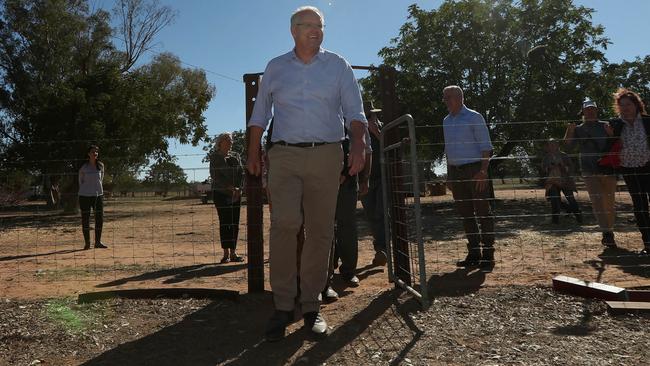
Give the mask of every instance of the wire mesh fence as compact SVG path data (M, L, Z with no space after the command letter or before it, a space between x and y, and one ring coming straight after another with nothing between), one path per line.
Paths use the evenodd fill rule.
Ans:
M417 296L425 303L424 292L429 291L428 297L433 298L445 288L459 284L466 286L529 284L549 285L551 277L558 274L626 286L650 286L650 258L640 254L645 245L640 232L645 229L643 222L635 218L643 209L634 205L620 170L616 173L604 170L597 172L588 171L581 161L607 156L607 151L581 155L575 145L586 144L589 138L575 137L573 146L562 144L563 136L551 131L563 131L568 124L582 121L529 121L511 123L540 132L536 138L518 141L520 148L505 156L493 157L490 161L488 199L454 197L451 188L455 183L477 183L475 178L455 178L447 175L450 169L444 160L431 159L432 151L444 151L445 141L431 142L431 136L443 134L442 126L415 126L415 138L409 135L407 125L402 126L394 140L402 149L384 149L384 163L388 186L387 197L390 207L385 212L391 216L392 244L396 259L394 265L395 277L400 278L400 271L406 284L413 286ZM468 223L457 211L463 199L471 201L488 201L492 211L495 241L495 264L493 269L486 271L477 266L458 266L468 254L468 237L463 227ZM614 201L613 224L609 229L601 217L607 215L606 208L598 203L608 196ZM558 177L548 159L555 154L562 154L567 169ZM588 187L589 180L605 175L613 182L607 189ZM606 240L604 232L613 230L616 246ZM480 228L483 217L474 211L474 219ZM510 141L495 139L493 143L500 148ZM648 195L644 193L645 211L647 216ZM415 154L410 152L409 144L414 145ZM459 142L447 141L450 145Z
M650 284L650 260L638 254L643 245L633 203L624 180L619 175L614 186L616 247L603 245L602 228L598 221L599 209L594 210L577 149L567 150L566 157L574 167L564 175L576 184L567 192L574 198L578 209L566 197L566 192L550 193L547 184L552 175L542 168L549 138L562 138L558 132L571 121L538 121L510 122L512 126L541 131L534 139L520 139L510 154L492 158L490 173L491 204L495 225L495 266L491 274L474 268L460 268L455 265L467 255L466 235L450 189L444 161L430 158L446 146L440 137L442 126L425 126L405 120L394 126L396 134L384 144L382 167L385 171L386 230L391 243L390 276L426 302L451 283L504 285L509 284L548 284L552 275L561 274L625 286L645 286ZM211 186L203 182L181 187L148 185L141 181L147 172L138 172L139 182L128 187L108 184L104 197L103 241L109 248L85 250L79 213L69 213L60 206L46 207L47 196L57 180L33 173L31 168L13 162L6 165L0 184L3 199L0 211L0 283L3 293L38 296L120 286L142 287L165 286L194 286L246 290L248 277L247 262L220 263L223 256L218 214L210 197ZM262 252L260 276L267 278L269 212L266 203L258 200L252 209L243 196L238 226L237 253L248 259L249 210L263 213L254 226L260 233ZM368 225L359 225L360 249L370 253L372 237ZM70 199L62 181L76 179L76 173L49 173L59 179L61 200ZM190 181L208 175L208 168L181 168ZM493 133L493 145L500 147L511 142Z
M222 232L218 213L210 183L202 182L172 186L138 183L125 188L111 187L110 168L107 173L108 188L103 193L103 223L101 241L108 249L93 248L98 227L94 215L90 214L90 248L86 251L79 208L68 213L62 205L47 206L45 195L51 193L40 184L21 189L10 189L17 185L6 175L0 184L12 199L4 201L0 210L0 286L4 294L25 297L38 297L118 287L202 287L246 290L246 261L233 260L223 264ZM237 254L245 259L247 238L246 201L244 196L241 206L235 206L241 218L232 220L238 232L235 246ZM188 178L208 175L207 168L182 170ZM72 174L57 174L64 182L77 178ZM34 176L32 182L41 183L42 177ZM77 198L63 195L62 200Z

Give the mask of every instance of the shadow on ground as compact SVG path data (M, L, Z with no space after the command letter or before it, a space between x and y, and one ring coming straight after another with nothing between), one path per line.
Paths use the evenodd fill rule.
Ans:
M159 279L169 277L161 283L168 284L178 283L198 278L213 277L244 270L248 266L244 263L241 264L233 265L204 264L179 267L172 268L148 272L134 276L123 278L97 285L96 287L103 288L123 285L132 282L139 282Z
M573 216L565 213L561 215L560 224L551 224L550 204L543 199L516 199L496 200L493 212L495 216L495 229L498 241L503 238L516 237L523 231L529 231L538 232L555 237L562 237L586 230L583 226L596 225L596 221L591 211L591 206L585 202L579 202L583 215L583 225L578 224ZM421 208L423 236L424 241L430 240L441 241L453 240L464 237L462 221L457 212L452 201L423 204ZM636 225L622 225L616 228L617 232L632 232L637 231ZM618 212L633 212L631 204L617 203ZM413 220L410 225L415 228ZM622 224L625 220L619 220ZM409 219L414 220L411 216Z
M414 335L411 341L400 347L398 355L406 355L417 342L422 333L408 315L419 310L417 302L410 300L400 304L394 291L386 291L376 297L351 318L333 329L328 337L316 343L304 329L298 329L279 342L273 343L265 342L262 337L265 325L272 311L271 293L243 295L237 302L223 301L213 302L186 317L181 321L140 339L122 344L84 363L83 365L188 365L203 366L219 364L236 365L280 365L289 362L295 364L320 364L354 341L379 318L388 315L399 318L399 322Z
M44 253L34 254L17 255L13 256L8 256L0 257L0 262L5 261L9 261L29 258L40 257L52 255L70 254L71 253L77 252L84 251L84 249L68 249L66 250L61 250Z
M650 278L650 256L640 256L637 252L618 247L616 248L605 248L602 253L597 256L601 259L598 259L586 261L585 263L591 265L598 273L598 278L601 278L603 273L606 271L608 266L613 266L622 271L631 275L644 278Z
M478 269L472 269L458 268L453 272L433 275L429 278L428 283L429 296L432 298L443 296L463 296L478 292L482 286L486 279L486 273Z

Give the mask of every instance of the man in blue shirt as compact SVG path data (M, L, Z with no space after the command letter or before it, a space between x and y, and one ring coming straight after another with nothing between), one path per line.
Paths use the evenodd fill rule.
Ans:
M448 183L451 189L457 210L463 219L463 224L468 242L468 256L456 264L460 267L475 267L479 265L486 271L491 271L494 266L494 221L489 202L488 175L487 171L491 154L493 149L485 119L477 112L467 108L464 104L463 92L460 87L453 85L443 89L443 101L446 105L449 113L443 120L443 126L447 164ZM483 247L481 252L481 242Z
M276 341L284 337L287 324L292 320L297 289L296 235L304 221L306 239L301 253L300 278L300 301L306 327L317 335L327 334L327 324L319 312L322 291L326 284L328 272L328 258L332 240L340 172L343 164L341 141L344 137L344 124L350 134L349 174L354 175L363 169L365 160L365 146L364 137L367 126L358 85L350 65L340 56L321 48L324 22L322 13L316 7L300 7L291 16L291 32L295 45L293 50L270 61L265 70L252 115L248 123L250 131L247 166L252 175L260 175L260 138L273 116L272 148L268 151L269 165L268 186L272 205L270 235L270 280L274 298L275 311L267 326L266 337L268 341Z

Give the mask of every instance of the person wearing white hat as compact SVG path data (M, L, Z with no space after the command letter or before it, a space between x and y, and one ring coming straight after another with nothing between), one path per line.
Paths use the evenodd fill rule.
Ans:
M582 104L581 114L583 120L581 124L569 123L564 138L565 143L569 148L578 145L580 157L581 174L586 186L592 205L593 212L598 222L602 235L601 243L608 247L615 247L616 245L613 229L615 221L615 194L617 181L615 172L602 167L598 164L598 160L607 153L610 137L608 122L598 120L598 106L593 100L586 98Z

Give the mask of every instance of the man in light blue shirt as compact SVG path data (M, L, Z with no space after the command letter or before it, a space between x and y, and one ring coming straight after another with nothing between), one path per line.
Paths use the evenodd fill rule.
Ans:
M468 242L468 256L463 260L458 262L456 266L469 268L480 265L484 271L491 271L494 266L494 221L489 203L488 174L489 159L493 149L485 120L479 113L466 107L464 103L463 92L460 87L453 85L443 89L443 101L446 105L449 113L443 120L443 127L445 143L445 152L447 160L448 182L452 192L457 210L463 219L463 224ZM481 252L481 242L483 247Z
M247 168L252 175L261 174L260 139L269 122L273 118L272 148L268 151L269 165L268 187L272 206L270 234L270 281L274 297L275 311L267 326L266 340L277 341L284 337L287 324L292 320L297 289L298 274L300 279L300 301L306 327L317 335L327 334L327 325L319 311L322 291L327 281L329 252L331 248L340 172L343 164L341 141L344 137L344 125L348 129L350 136L349 174L354 176L364 168L365 148L364 136L367 129L359 88L351 67L341 56L322 49L324 19L322 13L316 7L300 7L291 16L291 31L295 45L293 50L270 61L265 69L252 115L248 123L250 133L248 151ZM297 233L304 222L306 239L301 254L299 274L297 266Z

